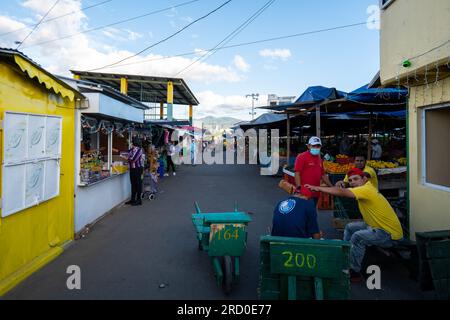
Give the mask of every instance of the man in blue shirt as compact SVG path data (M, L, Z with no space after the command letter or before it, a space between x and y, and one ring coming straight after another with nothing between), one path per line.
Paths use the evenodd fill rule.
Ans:
M321 239L321 233L317 221L317 213L314 201L305 196L300 194L296 194L283 201L280 201L275 208L273 218L272 236L289 237L306 238Z

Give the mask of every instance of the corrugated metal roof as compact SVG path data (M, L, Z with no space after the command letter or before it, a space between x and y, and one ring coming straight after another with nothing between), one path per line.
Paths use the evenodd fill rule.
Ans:
M183 79L179 78L172 78L125 74L103 73L71 70L72 74L79 76L82 80L86 80L108 86L120 90L120 79L125 77L128 81L128 95L139 101L143 102L158 103L167 101L167 82L173 82L174 90L174 104L199 106L199 102L196 98Z

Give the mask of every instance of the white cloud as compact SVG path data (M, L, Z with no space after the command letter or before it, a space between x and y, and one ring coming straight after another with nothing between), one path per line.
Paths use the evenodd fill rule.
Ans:
M289 59L292 55L290 50L288 49L264 49L259 52L260 56L268 58L285 60Z
M237 95L225 96L215 93L212 91L204 91L196 93L196 96L200 103L200 105L196 108L194 116L196 119L206 116L226 116L235 117L239 119L247 120L251 119L251 98L246 98L245 95ZM261 106L266 105L267 101L267 95L260 95L258 101L255 101L255 108ZM259 114L264 113L263 110L254 109Z
M131 56L133 52L115 47L102 42L98 34L80 34L74 37L51 42L42 45L32 46L35 44L78 33L89 28L87 18L81 10L81 1L75 0L62 0L52 11L49 18L75 11L63 19L59 19L40 25L20 48L29 56L52 73L69 76L69 69L82 70L87 70L100 67ZM125 63L138 62L140 63L114 68L104 69L100 71L171 77L179 71L193 62L197 58L179 57L161 60L163 56L152 53L131 59ZM179 75L189 81L195 81L207 83L218 82L234 82L241 81L242 77L238 71L229 66L214 65L204 62L200 62L186 72ZM38 19L54 4L54 0L27 0L21 5L30 10L31 15ZM23 23L14 18L0 15L0 34L24 27ZM14 41L21 40L28 34L29 30L23 30L0 38L0 47L14 47ZM130 30L119 30L111 28L103 30L105 35L112 37L120 36L130 40L138 38L142 36Z
M245 61L243 57L239 55L235 55L234 60L233 62L236 68L240 71L244 72L248 72L250 68L250 65Z

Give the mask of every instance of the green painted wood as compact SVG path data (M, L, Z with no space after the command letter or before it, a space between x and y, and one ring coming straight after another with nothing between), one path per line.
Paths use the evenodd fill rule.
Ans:
M212 260L213 268L215 273L217 285L220 286L222 285L223 279L223 273L220 261L219 260L217 257L213 257Z
M297 298L297 288L296 277L294 276L288 276L288 300L296 300Z
M308 276L316 277L333 278L339 277L342 272L342 264L344 257L341 247L337 246L304 244L300 243L295 244L291 243L283 243L271 242L270 247L271 273Z
M235 256L234 259L234 278L237 283L240 279L240 258L237 256Z
M211 256L223 256L227 255L235 257L243 256L246 246L246 227L244 224L237 226L230 224L225 224L223 228L219 232L215 232L210 240L208 254Z
M263 236L260 241L260 259L259 268L258 297L263 300L284 300L288 299L288 274L279 274L271 272L271 242L280 241L290 243L316 244L319 242L324 245L328 244L336 246L340 246L343 253L342 269L349 269L349 254L350 244L344 241L324 240L319 241L310 239L286 238L281 237ZM350 299L350 287L349 274L340 272L338 278L322 278L323 288L323 298L326 300L335 300ZM297 300L311 300L316 299L316 289L315 278L308 276L300 276L296 275L296 282Z
M426 250L427 258L433 259L446 258L450 258L450 240L441 240L437 241L430 241L430 242L426 244Z
M323 280L320 278L316 278L318 277L314 278L315 286L315 296L316 300L324 300L324 299Z

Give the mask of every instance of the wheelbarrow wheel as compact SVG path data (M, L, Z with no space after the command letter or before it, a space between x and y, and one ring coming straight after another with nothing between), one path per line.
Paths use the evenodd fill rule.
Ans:
M227 295L231 293L232 287L233 278L232 259L230 256L224 256L223 261L224 266L223 271L223 289L225 293Z

